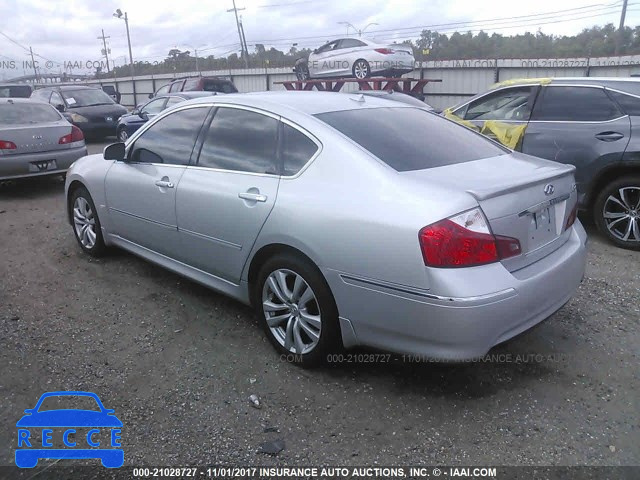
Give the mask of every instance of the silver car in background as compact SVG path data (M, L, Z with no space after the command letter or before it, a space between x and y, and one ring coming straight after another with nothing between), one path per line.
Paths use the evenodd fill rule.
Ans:
M108 245L120 247L254 307L270 341L286 358L308 365L323 361L335 348L363 345L424 357L459 360L476 357L549 317L571 298L584 276L586 233L577 218L574 167L513 152L449 120L404 103L374 97L323 92L272 92L197 99L178 104L144 125L125 143L109 145L102 154L85 157L74 164L66 179L68 218L79 245L87 254L100 255Z
M28 99L13 98L11 99L0 99L0 181L26 177L59 174L64 174L72 163L87 154L84 137L80 129L72 125L54 108L48 104Z
M331 41L315 50L310 54L308 59L297 59L294 70L299 81L317 78L352 77L362 79L372 76L388 76L397 77L414 70L415 61L411 46L402 44L380 44L373 41L361 38L344 38Z

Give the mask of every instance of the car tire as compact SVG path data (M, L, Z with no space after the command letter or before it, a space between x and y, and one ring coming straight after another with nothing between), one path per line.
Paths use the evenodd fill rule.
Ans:
M596 198L593 208L593 218L600 232L604 235L614 244L622 248L640 250L640 175L629 175L615 180L606 185Z
M295 67L295 71L296 77L298 81L305 81L310 79L310 75L307 62L301 61L296 63Z
M365 59L360 59L355 61L352 70L353 76L358 79L362 79L367 78L371 76L371 69L369 64Z
M69 202L72 226L75 238L83 251L91 256L98 257L103 255L106 249L103 237L100 223L95 205L89 193L85 187L79 187L72 192Z
M306 259L290 254L278 254L267 260L259 271L254 285L252 302L265 333L283 359L307 368L326 362L328 354L339 351L342 347L337 307L329 286L318 268Z
M118 141L125 143L129 137L127 132L125 128L119 128L116 135Z

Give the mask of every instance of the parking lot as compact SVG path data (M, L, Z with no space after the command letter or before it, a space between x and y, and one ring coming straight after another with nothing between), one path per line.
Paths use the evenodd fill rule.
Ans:
M493 350L487 360L462 364L408 363L401 355L380 363L339 363L307 371L279 360L247 307L117 249L99 261L81 253L65 217L63 183L59 178L26 180L0 189L0 352L3 371L0 442L11 447L1 450L0 464L12 465L15 446L15 424L25 409L33 406L42 392L57 390L84 390L96 392L108 408L113 408L124 424L122 438L126 465L278 464L389 465L393 464L586 465L636 465L640 460L640 391L639 386L640 254L611 246L584 219L590 236L587 274L576 296L560 311L537 328ZM286 448L274 457L257 452L261 443L282 439ZM258 395L261 408L253 408L247 397ZM90 152L99 152L104 144L91 144Z

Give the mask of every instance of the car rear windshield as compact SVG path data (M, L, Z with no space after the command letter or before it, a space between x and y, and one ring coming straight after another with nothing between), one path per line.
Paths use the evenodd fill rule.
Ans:
M508 150L501 148L493 142L460 125L418 108L401 108L385 107L383 108L350 110L318 114L315 116L354 141L399 172L417 170L461 163L506 154Z
M96 89L80 89L76 90L64 90L62 93L67 103L70 108L79 107L83 107L95 105L113 104L115 103L110 96L105 93L104 91Z
M5 97L22 98L30 98L32 91L32 87L27 85L23 86L17 85L19 86L0 86L0 97L7 98Z
M3 125L29 124L51 122L60 121L61 117L55 109L48 105L21 103L6 103L0 104L0 124Z
M230 82L223 81L217 80L204 80L203 90L208 92L227 93L236 93L237 91L236 87Z

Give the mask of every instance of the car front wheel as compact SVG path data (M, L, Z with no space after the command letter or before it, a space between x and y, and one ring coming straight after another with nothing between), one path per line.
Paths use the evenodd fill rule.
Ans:
M95 257L100 256L105 252L105 246L100 223L94 203L88 191L83 187L79 187L73 192L70 200L72 219L72 223L75 237L83 251Z
M254 305L266 334L273 345L287 360L305 367L311 367L326 361L326 355L339 348L341 344L337 308L332 294L323 276L313 264L301 258L291 255L277 255L266 262L259 272L254 290Z
M599 230L613 243L620 247L630 249L640 249L640 175L632 175L625 178L620 178L608 184L597 197L594 206L594 219Z

